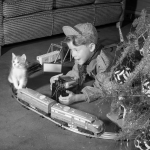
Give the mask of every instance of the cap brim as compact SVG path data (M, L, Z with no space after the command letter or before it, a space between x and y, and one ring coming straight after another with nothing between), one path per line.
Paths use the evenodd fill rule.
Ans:
M76 30L69 26L63 26L62 31L63 29L63 31L66 36L75 35L80 35L79 32L76 31Z

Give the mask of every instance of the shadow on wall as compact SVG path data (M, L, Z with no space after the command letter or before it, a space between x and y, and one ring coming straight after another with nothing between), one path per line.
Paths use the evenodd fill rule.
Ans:
M137 16L135 14L137 6L137 1L139 0L131 0L133 1L129 0L126 0L125 11L125 16L124 20L127 21L128 21L132 22Z
M132 10L134 13L136 11L137 5L137 0L131 0L133 1L129 0L126 0L126 5L125 10Z

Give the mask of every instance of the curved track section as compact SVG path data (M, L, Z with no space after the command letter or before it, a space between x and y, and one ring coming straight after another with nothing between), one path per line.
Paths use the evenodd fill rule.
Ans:
M99 135L94 135L87 133L81 131L76 128L73 128L69 126L66 126L61 123L60 123L57 121L51 118L50 115L47 115L40 112L35 108L34 108L31 106L25 104L15 95L12 96L21 104L21 105L27 109L28 109L36 113L44 118L45 118L54 123L58 126L64 129L74 132L78 134L83 135L90 138L96 138L105 139L109 139L114 140L112 139L117 139L118 135L117 133L109 132L105 132Z

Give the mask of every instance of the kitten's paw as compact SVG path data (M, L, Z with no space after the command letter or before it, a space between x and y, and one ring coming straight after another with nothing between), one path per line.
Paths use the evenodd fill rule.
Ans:
M19 87L14 85L14 88L17 89L19 89L17 88Z

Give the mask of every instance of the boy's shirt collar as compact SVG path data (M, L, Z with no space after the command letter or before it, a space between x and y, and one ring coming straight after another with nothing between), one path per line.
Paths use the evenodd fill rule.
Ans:
M91 71L95 68L96 64L96 61L95 61L100 52L100 49L97 48L93 54L87 61L85 61L87 62L82 65L80 65L78 64L79 77L78 81L79 79L79 85L81 86L84 82L86 78L86 77L88 73L90 77L91 75Z
M103 45L99 44L98 45L97 43L95 52L92 57L92 58L89 63L88 65L87 63L87 68L86 69L88 74L91 75L91 72L95 70L97 63L97 58L99 54L100 56L101 50L103 47ZM95 73L94 72L94 74L95 74Z
M95 59L92 60L89 65L88 64L86 70L87 68L87 72L90 76L92 72L93 73L95 74L93 75L96 75L98 70L99 73L105 72L110 64L110 60L109 59L103 50L102 49Z
M101 44L97 44L93 54L92 55L83 65L89 65L90 64L92 60L96 59L97 57L100 53L103 46Z
M87 74L91 75L91 72L95 70L97 64L97 60L95 59L94 59L89 63L91 64L87 65L86 72L87 70ZM95 73L94 72L94 74L95 74Z

